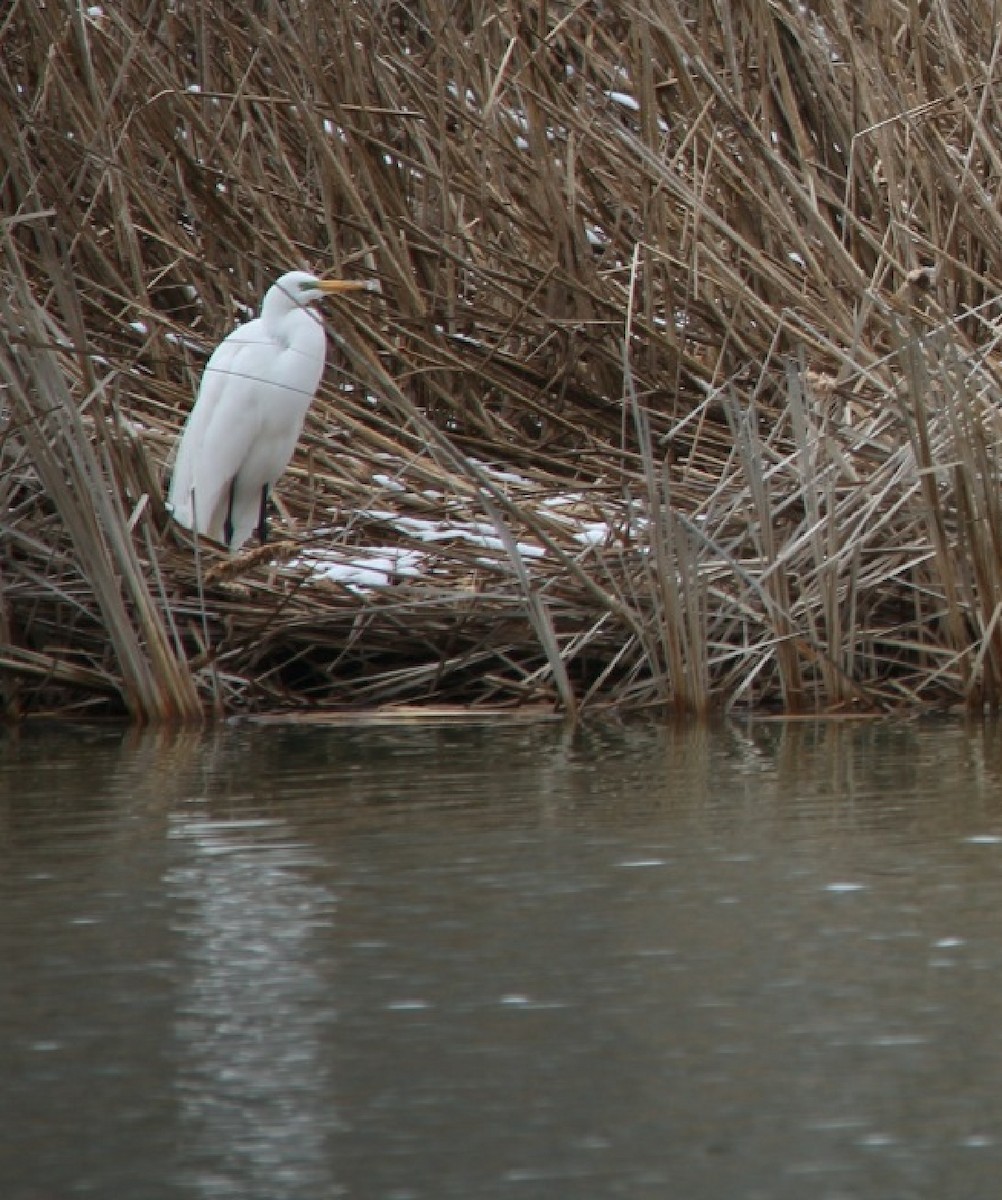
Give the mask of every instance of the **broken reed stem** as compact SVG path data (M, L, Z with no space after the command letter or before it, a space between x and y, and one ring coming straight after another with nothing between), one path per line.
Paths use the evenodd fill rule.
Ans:
M21 329L20 340L0 350L0 368L10 404L10 419L24 440L49 499L54 502L72 538L79 563L96 602L118 663L123 701L135 721L191 722L201 720L201 704L186 664L174 653L167 626L147 587L126 519L120 508L107 460L102 464L91 441L68 391L44 326L31 302L27 280L17 273L18 262L7 245L8 278L18 292L17 319L9 302L0 297L0 313L9 329Z
M578 713L603 705L696 712L737 702L802 710L1000 703L999 358L997 282L983 265L1002 261L996 14L988 3L891 6L866 23L846 0L816 8L785 1L570 6L429 0L415 8L262 3L237 18L225 4L150 12L128 4L77 9L15 0L0 22L8 74L0 130L4 207L7 422L0 425L2 662L20 663L17 705L44 709L100 678L137 712L226 711L413 698L517 705L538 699ZM277 491L299 553L233 565L164 534L164 468L207 354L281 271L295 264L378 280L379 290L332 313L330 369L297 460ZM319 576L306 553L346 560L364 551L422 555L423 571L365 593ZM438 535L486 517L505 532L500 550ZM433 543L415 533L415 519L439 524ZM48 654L57 666L46 685L37 669Z

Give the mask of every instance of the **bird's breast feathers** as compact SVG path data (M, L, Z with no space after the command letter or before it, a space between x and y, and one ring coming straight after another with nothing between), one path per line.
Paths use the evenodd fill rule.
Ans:
M292 337L283 329L275 331L265 329L259 319L234 330L215 351L206 366L205 381L220 397L237 404L260 402L267 404L279 403L308 406L319 384L323 372L325 344L323 331L310 320L310 329L299 328Z

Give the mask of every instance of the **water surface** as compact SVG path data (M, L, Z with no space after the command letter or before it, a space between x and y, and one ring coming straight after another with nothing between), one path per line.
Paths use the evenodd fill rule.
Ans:
M995 726L761 723L708 729L646 726L571 732L559 726L238 727L176 736L84 730L0 734L0 1195L6 1200L205 1198L209 1200L702 1198L989 1197L1002 1171L1002 743Z

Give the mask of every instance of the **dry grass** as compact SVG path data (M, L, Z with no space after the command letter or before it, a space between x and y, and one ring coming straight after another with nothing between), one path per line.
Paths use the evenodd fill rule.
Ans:
M0 20L1 253L0 678L6 712L130 710L138 719L190 719L199 712L392 704L557 705L570 712L667 706L690 713L733 704L868 711L935 705L997 706L1002 688L998 335L994 267L1002 258L996 10L990 3L890 2L864 14L850 0L596 3L371 3L84 5L15 0ZM378 279L379 290L331 311L332 363L294 466L278 491L287 542L232 563L170 530L161 503L167 461L208 350L291 264ZM311 577L306 552L349 558L368 547L424 552L422 573L367 592ZM433 520L457 532L431 545L409 517ZM475 522L497 536L480 546L458 533Z

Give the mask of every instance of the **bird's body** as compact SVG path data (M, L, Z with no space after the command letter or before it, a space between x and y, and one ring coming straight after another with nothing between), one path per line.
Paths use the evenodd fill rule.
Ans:
M263 539L268 491L289 463L323 372L326 348L325 329L309 304L329 294L367 286L343 280L322 281L300 270L284 274L265 295L260 316L231 332L212 354L205 368L198 395L179 441L168 501L174 519L187 528L237 550L258 527Z

